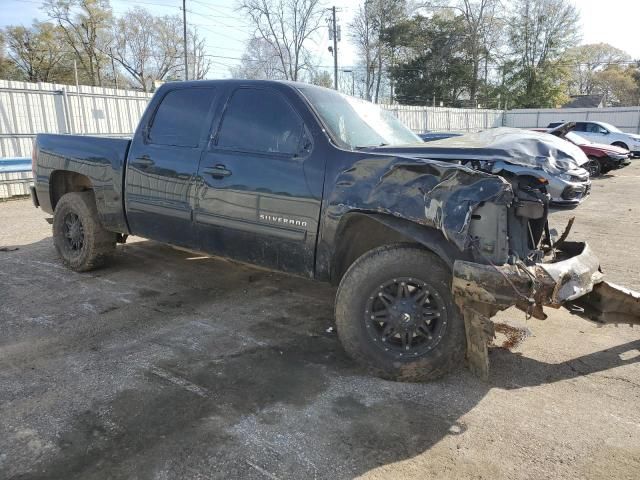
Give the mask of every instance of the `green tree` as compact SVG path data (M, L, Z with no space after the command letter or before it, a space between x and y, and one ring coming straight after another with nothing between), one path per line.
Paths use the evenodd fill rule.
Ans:
M79 68L83 73L86 81L92 85L101 85L105 68L110 64L106 52L110 39L111 26L113 18L109 0L44 0L43 9L51 19L55 21L63 33L66 44L75 53L75 57L79 64Z
M4 36L8 50L8 58L12 64L12 68L21 73L20 77L27 81L38 82L63 82L69 80L70 75L68 65L70 52L66 50L62 32L55 24L44 22L34 22L31 27L17 26L10 26L5 29Z
M631 59L630 55L624 51L605 43L600 43L596 44L588 44L582 45L568 49L562 56L562 61L569 67L571 76L570 83L570 93L581 95L594 93L596 74L607 67L621 63L629 62Z
M566 49L575 45L578 40L578 31L579 15L574 5L563 0L513 0L508 22L508 31L513 57L518 60L517 69L513 78L516 93L515 105L522 107L554 107L566 100L568 70L559 60Z
M604 94L604 102L606 106L632 106L640 104L640 89L636 81L637 70L632 67L622 67L618 65L611 65L604 69L595 73L593 81L594 85L593 89L598 92Z
M24 80L24 77L22 73L18 71L15 65L7 55L6 48L6 37L4 33L0 29L0 80Z
M473 66L467 50L465 31L465 23L460 15L455 15L449 11L439 11L429 18L420 15L395 26L393 33L398 44L402 46L407 59L391 67L391 77L395 84L395 95L398 102L411 105L426 105L443 102L451 106L461 106L465 104L465 94L468 94L473 75Z

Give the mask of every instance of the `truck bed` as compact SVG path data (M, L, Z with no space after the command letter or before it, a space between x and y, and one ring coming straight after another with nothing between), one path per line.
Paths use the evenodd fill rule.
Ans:
M123 196L123 176L126 159L131 140L129 139L71 135L39 134L35 139L36 176L35 181L37 197L43 210L51 214L56 201L55 194L55 182L64 182L69 173L76 173L89 177L103 225L110 230L124 233L128 232L124 211Z

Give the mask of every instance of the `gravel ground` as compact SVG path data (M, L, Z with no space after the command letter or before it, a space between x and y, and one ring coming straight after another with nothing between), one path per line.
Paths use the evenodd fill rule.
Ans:
M333 332L332 287L184 252L138 238L121 247L110 267L86 275L69 272L57 262L44 212L33 208L28 199L0 203L0 268L0 478L85 479L332 478L489 478L493 479L640 478L640 330L623 326L598 328L561 310L549 312L547 321L526 320L519 310L503 311L498 320L529 333L523 343L511 349L502 348L503 336L491 351L492 372L488 382L482 382L464 369L442 380L425 384L400 384L368 377L345 356ZM576 210L555 212L552 219L559 231L570 216L577 216L572 239L587 238L598 253L609 279L640 290L640 160L629 167L594 182L592 198Z

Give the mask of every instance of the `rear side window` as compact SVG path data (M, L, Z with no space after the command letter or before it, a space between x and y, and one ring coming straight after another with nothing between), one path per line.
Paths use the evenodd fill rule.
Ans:
M278 92L262 89L241 88L234 93L225 112L219 132L217 146L226 148L243 151L292 155L298 152L301 137L303 130L303 124L301 119L290 105Z
M586 130L586 124L583 122L577 122L573 130L576 131L581 132L579 131L585 132Z
M165 95L155 114L149 133L149 141L154 144L174 146L191 147L198 146L202 129L207 126L206 121L214 94L214 89L210 88L176 89Z

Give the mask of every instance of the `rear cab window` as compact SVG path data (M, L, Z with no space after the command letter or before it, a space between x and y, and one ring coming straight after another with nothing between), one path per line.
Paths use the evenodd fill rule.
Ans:
M198 147L203 128L209 127L207 120L215 92L215 88L180 88L168 92L163 98L153 117L148 134L148 140L151 144L186 147Z

